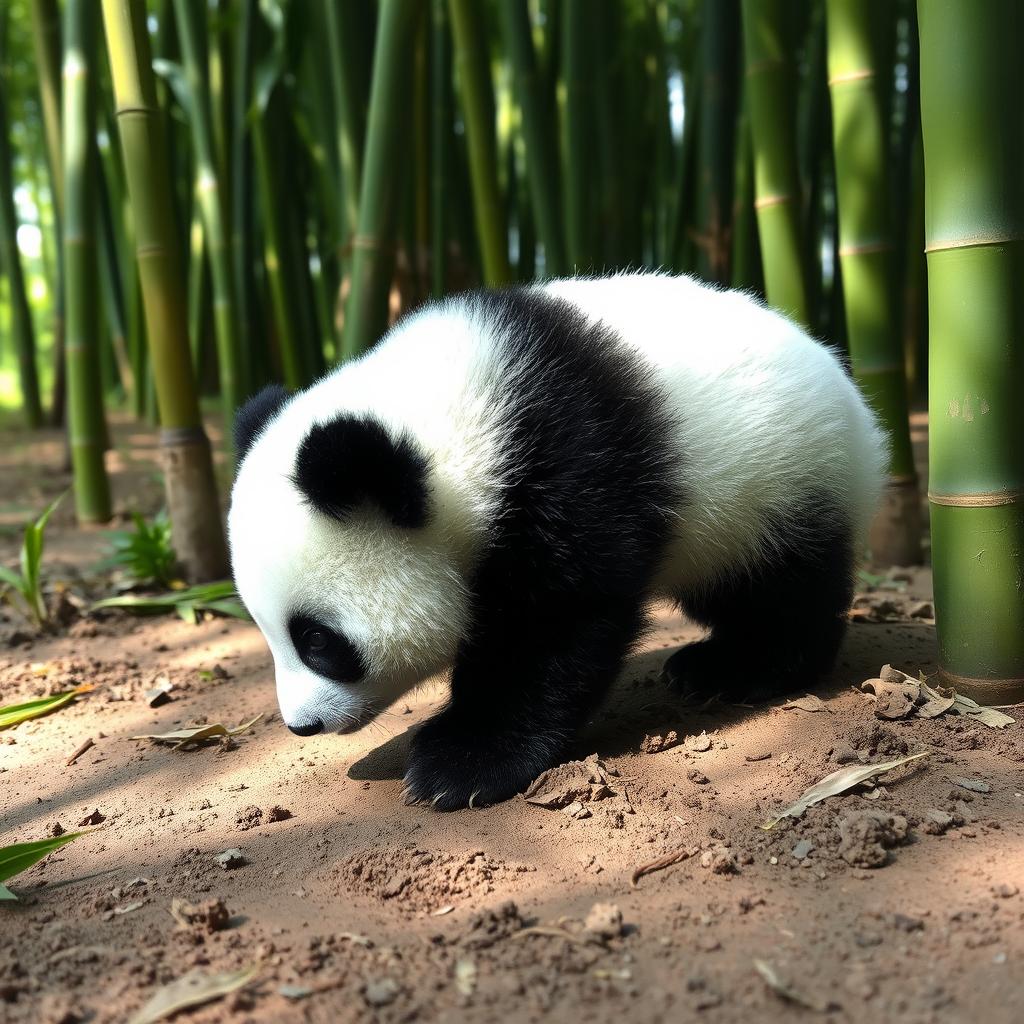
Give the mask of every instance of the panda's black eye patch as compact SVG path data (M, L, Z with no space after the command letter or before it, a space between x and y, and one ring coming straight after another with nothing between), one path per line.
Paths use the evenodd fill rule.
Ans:
M305 614L295 614L289 619L288 626L289 634L296 651L305 666L320 676L341 683L355 683L365 675L366 669L358 650L347 637L319 621Z

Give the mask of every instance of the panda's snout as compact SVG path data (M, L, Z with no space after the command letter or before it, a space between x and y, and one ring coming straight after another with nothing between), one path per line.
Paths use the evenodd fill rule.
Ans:
M299 736L306 737L314 735L323 732L324 726L321 720L316 719L311 722L303 725L294 725L286 723L290 731Z

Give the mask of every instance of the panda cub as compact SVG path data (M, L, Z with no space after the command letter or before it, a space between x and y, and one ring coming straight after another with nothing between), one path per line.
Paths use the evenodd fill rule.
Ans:
M664 677L683 697L714 693L742 701L811 686L835 659L852 593L854 569L881 491L887 457L884 436L834 353L746 294L718 290L692 279L651 273L580 279L457 296L407 314L371 351L294 395L271 385L238 411L235 437L240 463L231 498L229 535L236 587L272 650L282 719L298 736L359 729L419 682L450 671L451 700L413 738L406 777L408 799L450 809L501 801L564 758L575 733L594 712L644 631L651 599L670 598L710 633L667 658Z

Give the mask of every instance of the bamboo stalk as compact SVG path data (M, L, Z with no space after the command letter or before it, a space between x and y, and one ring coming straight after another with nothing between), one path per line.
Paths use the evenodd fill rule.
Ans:
M172 206L164 125L156 99L144 0L103 0L103 14L128 186L134 216L135 238L161 422L161 445L173 543L190 580L218 579L226 574L228 563L210 448L200 416L187 334L185 293Z
M17 241L17 216L13 200L12 160L7 119L5 90L8 79L4 75L4 82L0 82L0 264L7 272L11 309L13 342L17 357L23 412L27 425L33 429L42 426L43 418L36 361L36 349L34 328L25 288L24 276ZM0 62L7 55L0 45Z
M447 281L448 197L450 160L449 153L452 143L452 87L451 46L447 15L447 0L431 0L431 134L430 138L431 182L430 212L431 218L431 295L437 299L445 294Z
M785 0L743 0L743 35L747 88L755 166L755 199L767 301L806 327L809 323L800 220L800 189L796 158L794 83L791 62L792 47L788 43L785 27L789 12Z
M562 0L561 90L562 94L562 158L565 169L563 184L563 200L565 211L565 237L568 266L572 273L581 273L591 268L593 261L592 224L593 139L590 37L591 12L585 0Z
M349 246L357 229L362 178L363 152L367 118L366 112L367 100L363 62L364 41L361 37L358 12L353 0L324 0L326 31L330 48L330 69L337 126L336 144L341 173L340 186L343 198L344 245Z
M739 8L737 0L713 0L704 4L700 60L701 66L703 115L699 126L696 212L697 240L696 272L709 281L725 283L729 280L731 221L735 159L735 124L737 109Z
M256 328L260 318L254 314L255 284L253 277L254 252L253 229L253 176L248 116L252 88L254 53L254 22L258 16L256 8L257 0L235 0L232 12L236 22L232 68L232 172L235 180L231 191L232 205L232 265L236 274L237 325L240 342L239 353L239 371L247 391L255 391L263 381L258 369L262 347L259 343L264 339Z
M300 313L295 304L298 297L288 281L284 264L287 259L286 209L280 198L284 193L284 174L280 165L281 149L270 142L279 129L279 109L275 86L258 105L251 120L253 150L263 221L264 264L276 330L283 378L286 385L293 390L303 387L308 383L299 336Z
M989 0L982 16L975 5L956 0L929 0L918 4L930 341L929 394L931 412L929 461L933 564L940 671L956 688L990 704L1024 701L1024 602L1021 598L1024 556L1024 406L1019 392L1024 362L1024 204L1024 125L1018 103L1024 92L1024 66L1018 49L1024 28L1024 10L1016 0Z
M453 35L455 67L466 130L476 230L480 245L485 283L492 287L508 283L512 277L508 259L508 237L504 203L499 186L495 136L494 98L489 61L489 55L482 10L474 0L450 0L449 7Z
M79 522L106 522L111 516L111 496L104 458L106 435L100 374L96 224L94 196L96 164L95 128L96 42L95 8L88 0L67 0L64 10L63 111L63 166L65 213L63 239L67 307L66 348L68 395L68 416L76 511Z
M921 559L919 503L909 426L899 318L893 279L893 246L886 165L886 140L876 78L882 71L874 27L880 13L879 0L827 0L828 64L836 166L839 243L848 344L854 377L888 435L890 483L883 506L873 526L870 540L873 557L882 564L916 564Z
M350 357L361 354L380 337L387 325L389 292L394 264L394 251L401 186L401 151L409 132L409 111L408 86L417 16L421 8L415 0L381 0L371 86L363 183L359 208L358 232L353 240L352 282L347 304L345 328L345 354Z
M739 117L737 121L736 162L734 177L734 193L732 222L731 287L752 291L760 291L763 285L754 201L754 172L749 122L745 98L741 104Z
M57 0L32 0L31 12L32 18L33 50L37 67L52 205L57 256L54 262L54 274L51 280L52 303L53 359L54 372L49 419L52 425L61 425L65 419L66 391L64 344L64 307L62 253L63 174L61 148L61 70L60 12Z
M566 262L559 205L559 177L553 133L549 115L551 104L545 102L531 31L527 0L501 0L499 6L504 41L513 70L513 83L517 102L521 111L527 175L534 220L544 251L545 272L548 276L556 277L565 274Z
M190 124L195 162L198 201L203 223L205 248L209 261L213 294L214 325L218 356L219 382L225 428L225 443L229 448L234 412L246 398L239 373L239 338L237 333L235 283L231 259L230 228L226 199L215 150L210 90L205 57L205 24L201 9L190 0L175 0L174 5L185 73L190 97Z

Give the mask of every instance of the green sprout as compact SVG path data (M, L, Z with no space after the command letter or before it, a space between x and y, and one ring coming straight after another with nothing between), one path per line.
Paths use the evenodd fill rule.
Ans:
M56 497L37 519L25 525L20 557L19 572L0 565L0 584L19 597L23 605L22 610L30 620L40 627L50 619L42 590L41 571L45 529L50 517L67 492Z

